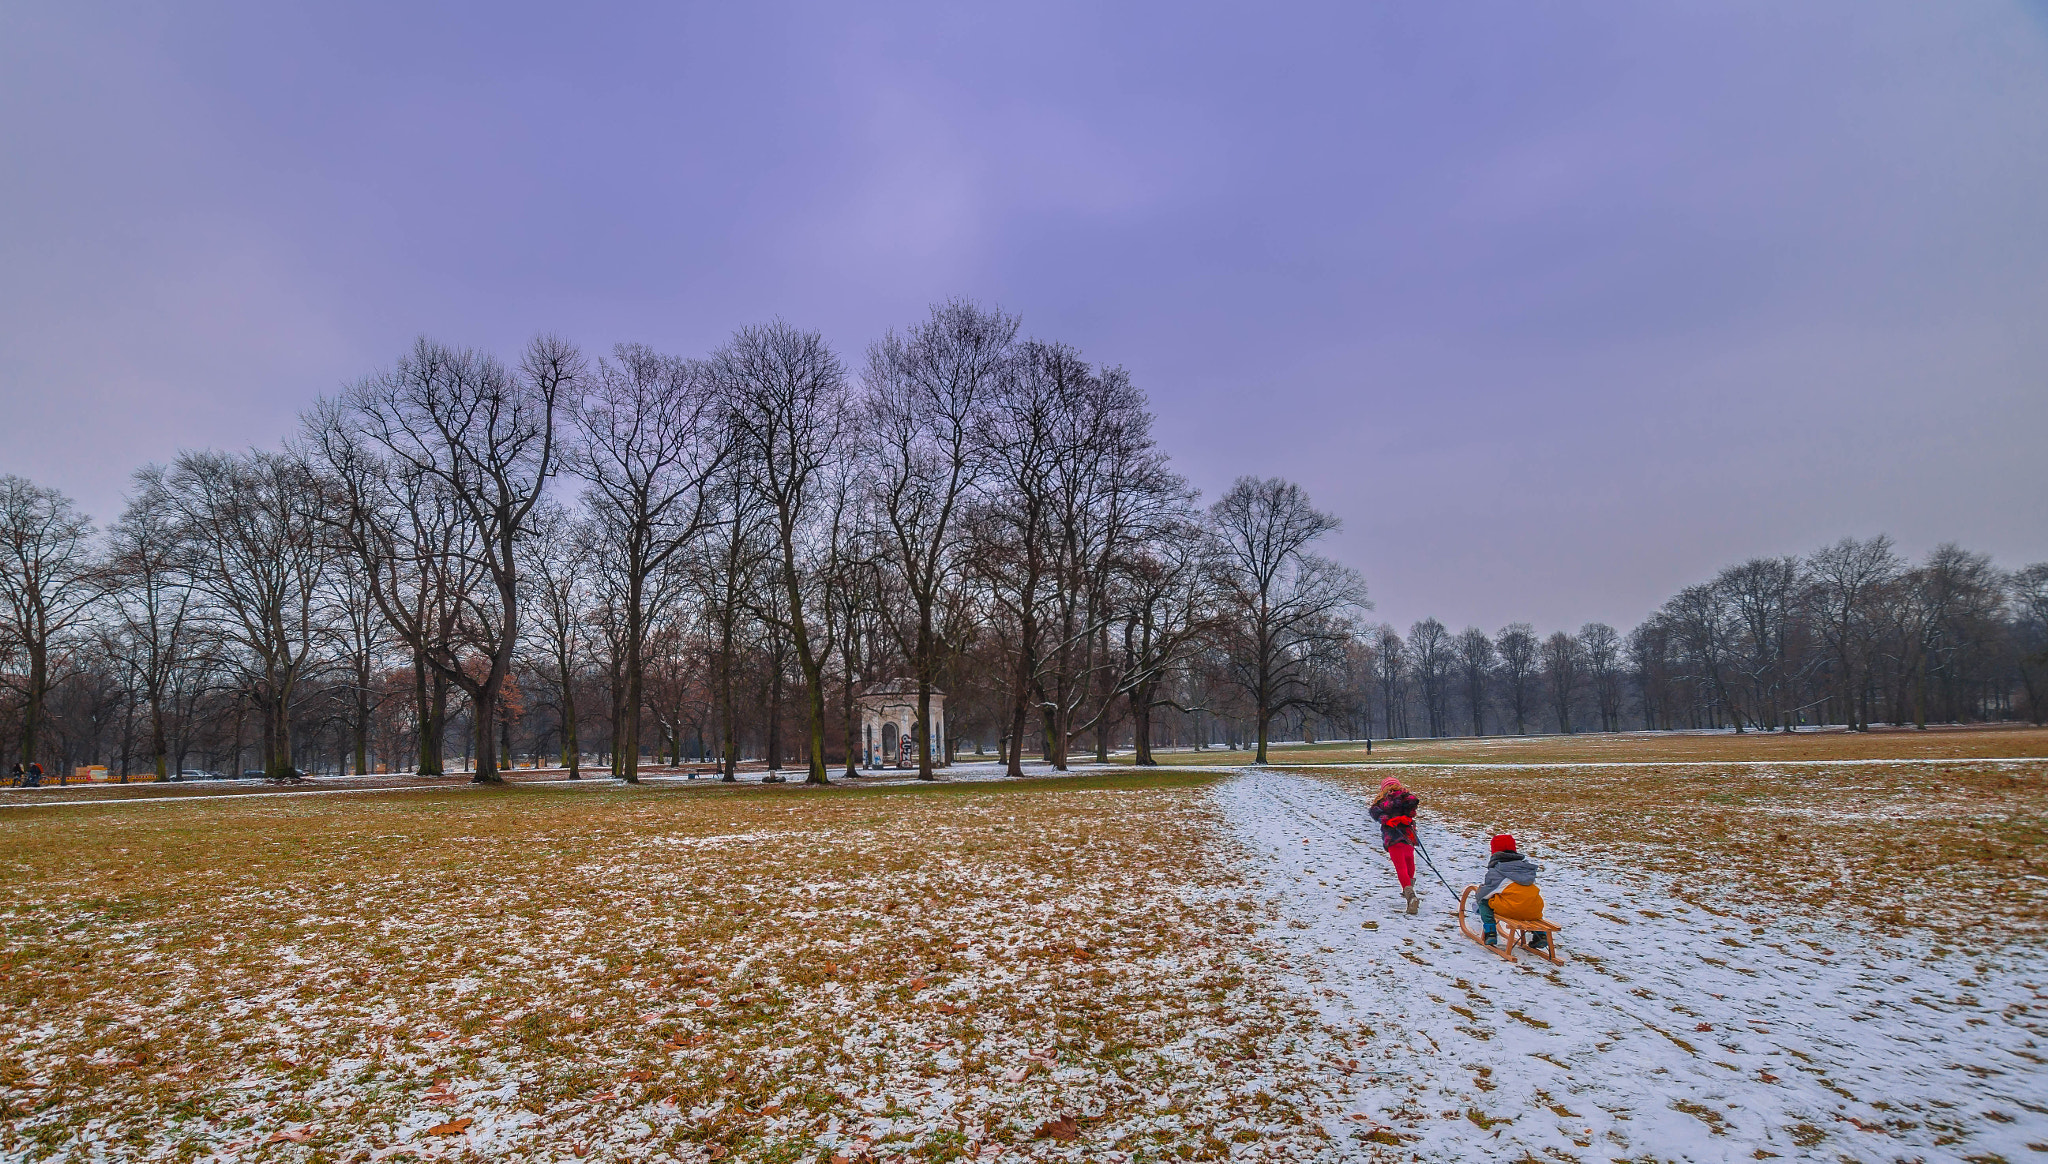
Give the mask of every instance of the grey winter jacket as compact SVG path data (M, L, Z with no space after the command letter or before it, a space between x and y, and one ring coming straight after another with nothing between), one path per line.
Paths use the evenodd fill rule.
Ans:
M1523 885L1534 886L1540 866L1513 850L1507 850L1490 856L1479 896L1481 900L1489 899L1502 888L1503 882L1510 881Z

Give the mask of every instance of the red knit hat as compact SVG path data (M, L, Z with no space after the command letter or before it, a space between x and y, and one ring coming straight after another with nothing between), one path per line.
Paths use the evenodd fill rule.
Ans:
M1516 850L1516 842L1510 834L1496 834L1491 840L1491 853L1497 853Z

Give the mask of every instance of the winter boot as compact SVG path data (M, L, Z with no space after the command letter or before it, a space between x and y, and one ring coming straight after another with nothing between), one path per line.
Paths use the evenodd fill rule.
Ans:
M1419 897L1411 886L1404 887L1403 892L1406 899L1406 914L1415 915L1419 910Z
M1538 931L1531 934L1527 942L1528 947L1535 950L1545 949L1550 945L1547 932Z
M1499 945L1497 930L1491 922L1486 922L1483 927L1483 939L1486 945L1495 947Z

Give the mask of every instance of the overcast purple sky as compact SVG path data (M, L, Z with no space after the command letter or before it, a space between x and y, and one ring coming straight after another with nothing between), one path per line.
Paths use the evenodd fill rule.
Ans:
M1100 5L386 5L102 5L12 0L0 15L0 468L67 489L101 519L115 515L130 470L187 446L275 444L312 399L391 361L416 334L504 350L549 329L600 351L621 340L701 354L737 326L777 315L823 330L848 358L947 295L1001 304L1037 333L1129 367L1152 398L1174 463L1211 497L1239 473L1295 477L1346 523L1330 549L1365 572L1383 619L1631 625L1672 591L1734 561L1887 530L1914 554L1952 538L2012 566L2048 557L2048 16L2017 3Z

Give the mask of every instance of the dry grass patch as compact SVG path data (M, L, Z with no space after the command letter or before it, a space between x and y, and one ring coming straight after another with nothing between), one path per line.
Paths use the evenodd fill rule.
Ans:
M1709 912L1742 913L1752 903L1794 903L1878 928L1921 927L1955 943L1994 947L2018 939L2038 941L2048 917L2048 763L1957 763L1936 765L1868 764L1777 770L1765 764L1719 767L1458 768L1404 770L1400 777L1421 795L1425 814L1444 814L1479 834L1512 831L1540 861L1596 860L1611 868L1669 876L1675 894ZM1448 877L1477 866L1478 853L1436 854ZM1382 774L1336 775L1322 773L1371 796Z
M1363 743L1287 744L1269 748L1269 758L1275 765L1321 763L1496 763L1719 762L1908 759L2048 758L2048 729L2010 725L1936 726L1925 730L1881 728L1862 733L1835 730L1786 733L1744 732L1593 733L1568 735L1376 741L1369 756ZM1251 763L1253 752L1210 749L1157 753L1161 764L1214 765Z
M1270 984L1246 886L1213 855L1217 825L1197 779L1150 776L895 790L491 790L47 810L0 819L9 882L0 950L0 1154L21 1159L202 1159L358 1161L414 1158L856 1160L988 1158L1217 1159L1252 1142L1268 1160L1324 1151L1310 1046L1315 1016Z

